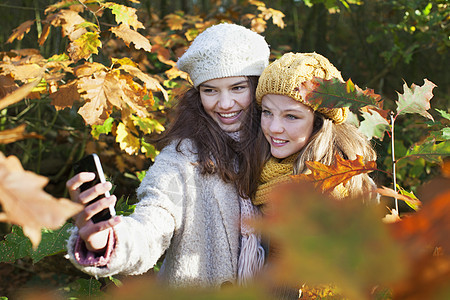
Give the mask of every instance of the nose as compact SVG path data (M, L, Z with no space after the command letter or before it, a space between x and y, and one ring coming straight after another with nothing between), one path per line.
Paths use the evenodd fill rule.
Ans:
M231 109L234 105L234 103L235 101L230 93L225 92L220 94L220 98L218 103L218 107L222 110L227 110Z
M282 133L284 130L283 124L282 123L278 118L274 117L273 119L272 117L270 124L269 129L271 132L272 133Z

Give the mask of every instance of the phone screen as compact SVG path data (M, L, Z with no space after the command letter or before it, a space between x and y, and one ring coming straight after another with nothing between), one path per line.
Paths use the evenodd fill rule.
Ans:
M89 182L86 182L80 186L80 192L84 191L94 186L99 183L107 182L106 181L99 158L96 154L91 154L82 159L74 164L74 170L75 174L82 172L90 172L95 173L95 179ZM97 223L101 221L108 220L111 216L115 215L114 207L112 207L103 210L92 217L92 222ZM87 206L105 197L109 197L111 193L107 192L103 195L100 195L93 200L88 203Z

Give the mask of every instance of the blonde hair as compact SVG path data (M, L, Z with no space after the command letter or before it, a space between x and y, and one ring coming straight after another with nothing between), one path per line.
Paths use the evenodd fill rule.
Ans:
M316 161L328 166L334 163L336 153L346 160L352 160L356 159L356 155L362 156L364 162L372 161L376 161L376 153L365 136L357 130L353 124L345 123L337 124L316 111L315 114L313 132L307 144L300 152L297 159L294 164L294 174L302 174L308 171L305 161ZM371 198L376 187L372 179L366 174L361 174L352 177L345 185L350 197L360 197Z

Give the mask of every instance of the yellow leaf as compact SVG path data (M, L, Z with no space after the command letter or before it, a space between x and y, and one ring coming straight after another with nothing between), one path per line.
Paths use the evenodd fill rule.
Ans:
M69 44L68 51L69 55L72 60L77 61L81 59L87 59L93 54L98 54L98 50L97 48L103 46L99 38L99 32L87 32L79 38Z
M183 29L183 25L186 21L185 19L178 15L174 14L170 14L165 17L166 22L170 29L171 30L181 30Z
M22 226L25 235L29 237L35 249L41 240L41 228L56 229L63 225L68 218L78 213L83 209L82 205L73 202L67 199L57 199L46 193L43 189L48 182L47 178L36 174L32 172L24 170L18 158L14 156L6 157L0 152L0 203L3 211L0 215L0 222L8 222Z
M115 65L117 64L122 65L130 65L134 67L137 67L137 64L129 58L127 57L123 57L125 58L116 59L118 58L111 58L112 64Z
M255 32L260 33L264 32L266 28L266 21L261 18L254 18L251 23L251 27Z
M118 4L110 2L108 2L104 4L105 7L110 8L115 17L117 24L123 24L128 26L126 27L132 27L136 30L140 28L145 28L143 24L139 21L138 20L136 13L137 10L133 8Z
M15 80L19 80L23 82L27 82L31 80L33 80L39 77L43 74L44 70L42 67L37 64L32 63L34 64L24 64L20 65L8 64L2 64L1 69L2 67L2 69L1 73L7 75L5 74L10 74L14 79Z
M131 155L137 154L140 148L140 142L138 138L137 139L138 134L136 129L132 123L128 122L127 126L123 123L119 123L116 134L116 142L118 142L120 146L120 148L128 154ZM135 135L132 134L134 133Z
M137 32L131 29L126 25L122 24L117 27L114 27L110 29L113 33L124 41L128 47L131 42L134 43L136 49L143 49L148 52L151 52L151 45L148 39Z
M168 96L167 92L156 79L146 74L136 67L135 67L128 65L123 65L119 68L122 69L131 75L136 77L143 81L147 89L154 91L159 91L162 93L165 100L168 101Z
M0 99L0 110L7 107L12 104L16 103L20 101L27 96L36 85L40 82L42 78L42 73L41 75L37 77L37 79L17 89L11 93L6 95L4 98Z

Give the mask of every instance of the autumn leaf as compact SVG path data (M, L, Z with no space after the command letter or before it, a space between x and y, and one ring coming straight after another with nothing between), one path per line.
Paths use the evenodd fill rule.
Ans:
M374 110L368 109L368 112L362 111L361 110L361 114L364 119L360 124L358 130L368 137L370 139L373 137L383 140L385 132L390 130L390 126L387 120L380 115L378 111Z
M57 229L63 225L67 219L82 210L83 206L66 199L57 199L46 193L43 189L48 182L47 178L36 174L32 172L24 170L18 158L14 156L6 157L0 152L0 201L3 211L0 215L0 221L16 224L22 227L24 232L30 239L34 247L37 247L41 239L41 228Z
M7 107L12 104L16 103L20 101L28 95L33 89L33 88L39 84L42 78L42 74L36 78L37 79L33 81L22 86L9 94L7 94L4 98L0 99L0 110Z
M99 32L85 32L81 37L70 43L67 50L68 50L69 55L72 60L77 61L81 59L87 59L93 54L98 54L98 50L97 48L103 46L99 38Z
M168 49L160 45L153 45L152 47L152 51L153 53L157 53L158 60L168 65L172 66L176 66L176 62L170 59L170 53Z
M38 42L39 46L42 46L45 42L46 41L48 36L50 32L50 24L46 23L45 23L43 27L42 31L38 39Z
M83 77L92 76L93 74L100 73L104 73L108 70L107 69L104 65L96 62L85 62L84 64L77 66L74 70L76 76L80 78Z
M70 83L60 86L56 92L50 94L50 97L52 100L50 104L54 106L56 110L61 110L67 107L72 107L74 102L77 101L81 101L80 96L78 92L77 85L77 81L71 81Z
M267 20L271 18L274 24L283 29L285 26L283 19L286 16L281 11L270 8L257 8L261 10L261 13L264 19Z
M33 63L31 64L24 64L20 65L8 64L2 64L1 66L1 70L0 74L4 74L4 75L8 74L12 76L14 80L18 80L24 82L28 82L35 79L39 77L43 74L44 70L42 67L37 64Z
M27 133L25 132L26 124L24 124L12 129L8 129L1 131L0 132L0 144L7 144L20 140L28 138L33 138L44 139L44 137L35 133Z
M26 21L13 30L13 32L7 40L6 43L12 43L15 39L20 40L22 40L24 36L24 34L29 32L31 27L35 22L35 20L30 20Z
M173 14L168 14L165 18L166 22L170 29L171 30L181 30L183 29L183 25L186 21L184 18L176 14L171 13Z
M304 180L315 183L315 185L321 188L325 192L332 192L334 188L340 184L344 184L354 176L364 173L367 173L376 170L376 161L363 162L363 157L358 155L355 160L346 160L336 153L334 165L327 166L319 162L311 161L304 162L311 172L310 174L306 174L292 175L292 178L299 182Z
M61 26L63 35L68 37L70 41L74 41L78 39L88 31L84 28L76 26L83 23L87 21L83 18L76 12L72 10L65 9L58 12L59 13L49 15L45 21L51 24L56 27Z
M110 29L115 35L123 40L128 47L132 42L134 44L136 49L142 49L148 52L151 52L151 45L148 39L137 32L131 29L126 25L122 24L117 27L114 27Z
M139 126L139 127L143 132L147 134L152 134L150 133L154 132L160 133L165 130L164 126L160 124L157 120L149 118L140 118L133 116L131 116L131 120L133 121L134 125Z
M0 75L0 99L4 97L8 94L12 92L18 88L18 87L11 75L6 76Z
M260 17L252 19L251 23L251 27L255 32L260 33L264 32L267 26L267 22L262 18L258 18Z
M303 182L286 184L274 189L270 197L271 199L267 212L260 222L257 221L255 227L261 229L263 236L269 236L272 251L270 263L264 273L273 282L299 288L305 283L309 285L327 284L334 283L344 295L346 299L365 299L369 288L379 284L385 284L399 279L405 274L406 264L399 247L394 239L390 236L385 224L380 221L383 211L382 206L364 204L356 198L348 201L339 201L317 192L311 183Z
M143 81L147 89L154 91L158 91L162 93L165 100L167 101L169 100L167 91L165 90L157 80L143 72L138 68L131 65L125 65L125 64L120 66L120 69L122 69L131 75L136 77Z
M373 109L380 109L381 107L382 100L380 95L376 94L370 89L363 90L354 84L350 79L346 82L342 82L338 79L334 78L327 80L318 77L314 77L311 81L307 81L300 86L296 88L302 95L303 99L315 107L337 108L338 107L349 107L351 111L357 113L361 107L370 106Z
M128 27L132 27L136 30L140 28L145 28L143 24L139 21L138 20L136 13L137 10L133 8L118 4L110 2L105 2L104 6L110 9L113 15L114 13L117 24L123 24L127 26Z
M415 210L418 210L422 203L421 202L414 194L410 193L407 192L402 189L400 190L402 190L401 194L398 193L391 189L386 187L381 187L383 188L378 188L377 191L378 193L384 196L391 197L396 199L405 201L409 206Z
M126 126L124 123L119 123L117 130L116 140L119 144L121 149L131 156L138 153L141 146L140 143L140 139L137 137L139 136L137 130L131 122L128 122Z
M399 159L412 158L416 158L421 157L431 162L437 163L441 163L443 158L450 156L450 140L438 141L431 139L432 140L427 140L423 143L419 143L412 146L407 152L405 156Z
M430 109L430 101L433 96L432 90L437 86L434 83L424 78L424 86L418 86L413 83L410 89L405 82L404 85L404 93L402 94L398 93L399 101L396 101L397 105L397 115L400 115L410 113L417 113L429 119L434 120L431 114L429 114L427 110Z

